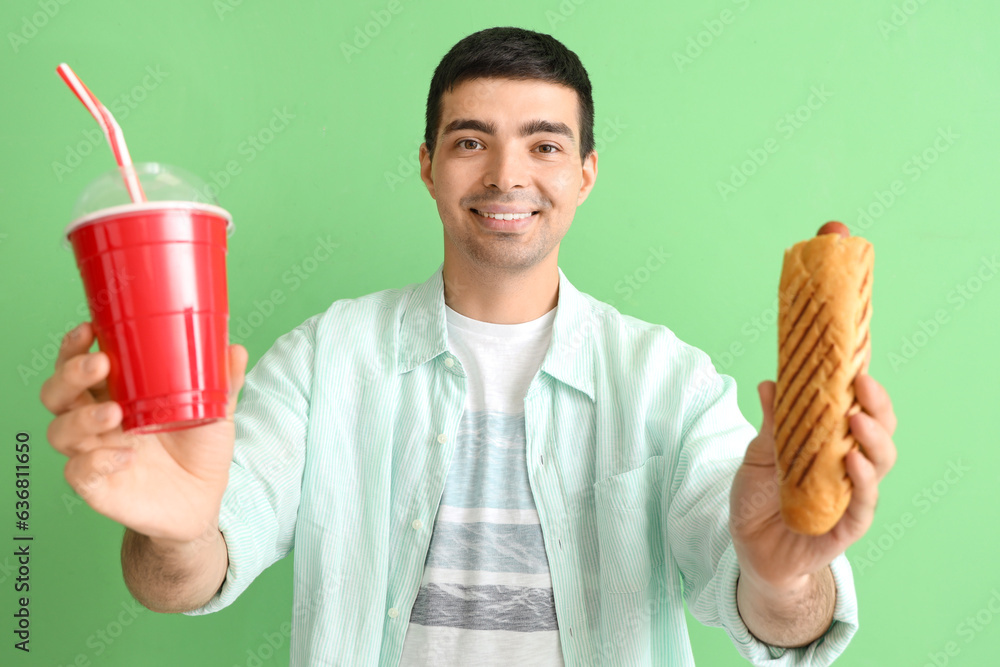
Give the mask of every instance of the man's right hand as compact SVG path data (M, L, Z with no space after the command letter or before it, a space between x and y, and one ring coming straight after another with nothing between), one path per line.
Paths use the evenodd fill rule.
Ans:
M65 336L52 375L43 383L39 397L47 409L55 415L46 434L51 445L69 458L63 471L68 482L94 510L155 541L180 544L217 536L219 511L227 482L235 441L234 411L244 381L248 355L241 345L229 345L231 390L225 420L178 431L138 435L122 433L122 408L109 397L106 380L111 362L104 352L87 353L95 340L91 324L86 321Z

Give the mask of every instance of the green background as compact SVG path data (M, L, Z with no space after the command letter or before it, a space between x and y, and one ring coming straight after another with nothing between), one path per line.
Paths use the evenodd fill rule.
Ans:
M600 178L561 246L560 266L578 288L640 319L666 325L737 380L742 413L757 426L761 418L755 384L776 374L775 303L783 250L835 218L876 247L870 372L891 394L898 417L898 464L885 480L871 532L847 552L853 562L863 625L838 665L925 665L995 665L1000 648L1000 623L987 605L1000 586L997 552L1000 450L990 417L999 405L997 338L1000 286L993 263L1000 247L995 200L1000 151L999 6L991 0L811 3L746 0L687 3L516 0L502 3L401 1L392 15L383 1L269 3L262 0L180 0L164 3L5 0L0 11L0 265L3 326L0 474L0 544L14 544L13 443L20 430L31 435L31 654L14 651L10 630L15 603L12 547L0 546L0 663L7 665L252 665L263 644L291 618L291 558L272 566L229 609L206 617L130 613L119 562L121 527L81 504L61 475L65 459L45 442L50 416L37 397L54 364L54 341L79 320L83 294L73 257L58 242L79 192L114 163L105 143L86 138L97 126L54 72L64 60L117 115L135 160L174 164L220 184L219 200L235 217L229 252L231 328L257 311L242 341L253 365L278 337L337 300L426 280L443 259L441 221L415 170L428 84L436 63L459 38L487 26L516 25L553 34L581 57L594 83ZM743 665L724 632L689 621L698 665ZM268 125L277 109L295 116L261 151L244 144ZM309 263L319 236L340 245L327 262ZM662 268L646 270L652 248L671 254ZM266 665L287 663L285 640ZM218 176L232 160L240 171L227 182ZM312 269L305 281L291 279L296 266ZM277 290L283 303L267 306Z

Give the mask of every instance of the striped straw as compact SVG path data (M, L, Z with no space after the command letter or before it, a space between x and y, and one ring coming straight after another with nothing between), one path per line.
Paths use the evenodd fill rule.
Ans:
M124 178L126 187L133 202L144 202L146 199L133 166L122 132L114 117L108 110L76 75L67 64L63 63L57 67L57 72L99 124L109 143L115 158Z

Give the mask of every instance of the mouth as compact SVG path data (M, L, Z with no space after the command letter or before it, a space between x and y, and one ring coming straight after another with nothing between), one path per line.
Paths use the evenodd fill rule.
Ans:
M517 213L494 213L484 212L473 208L470 209L480 223L485 227L492 230L501 231L518 231L530 225L536 218L540 211L536 211Z

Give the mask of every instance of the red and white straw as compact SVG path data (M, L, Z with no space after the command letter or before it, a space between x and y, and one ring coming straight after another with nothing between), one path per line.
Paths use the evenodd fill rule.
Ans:
M124 178L126 187L133 202L144 202L146 199L133 165L121 130L110 111L98 100L76 75L67 64L63 63L57 67L57 72L84 105L99 124L107 139Z

